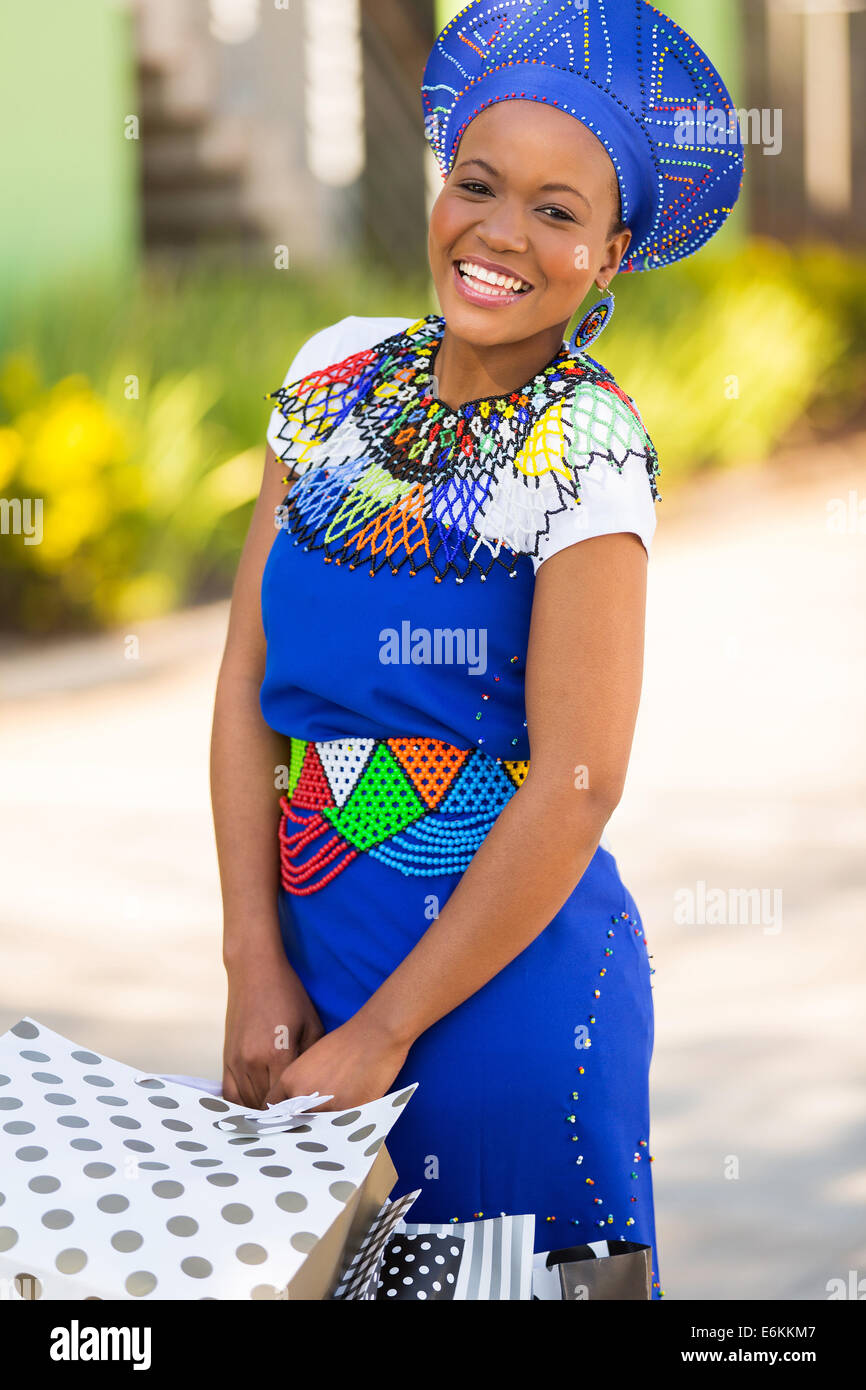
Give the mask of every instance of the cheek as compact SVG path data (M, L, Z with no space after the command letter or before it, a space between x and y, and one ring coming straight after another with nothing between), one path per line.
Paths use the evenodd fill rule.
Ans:
M550 282L576 289L592 274L593 254L581 228L576 226L547 236L540 258Z
M446 191L441 194L434 204L430 214L429 231L429 241L431 256L437 255L442 258L450 259L450 249L461 235L472 223L471 209L465 204L452 197Z

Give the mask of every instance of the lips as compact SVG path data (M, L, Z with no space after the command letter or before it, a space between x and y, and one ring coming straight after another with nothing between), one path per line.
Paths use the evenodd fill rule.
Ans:
M457 289L461 296L473 303L499 307L512 304L533 291L533 285L506 267L474 258L462 258L453 262L453 272Z

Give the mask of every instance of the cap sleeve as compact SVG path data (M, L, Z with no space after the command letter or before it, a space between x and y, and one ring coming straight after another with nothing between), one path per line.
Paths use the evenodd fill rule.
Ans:
M656 451L633 400L612 381L582 385L562 414L563 450L558 492L558 506L547 511L545 530L539 535L533 562L535 573L546 559L573 544L598 535L626 532L637 534L648 555L656 527L655 501L661 500L655 481L659 471Z
M326 437L329 429L364 383L365 374L373 362L375 345L413 323L409 318L378 318L350 315L312 335L302 346L292 361L281 386L268 397L277 400L268 423L266 438L275 454L292 474L300 475L310 467L314 451L312 447Z
M277 458L285 464L287 472L301 475L309 464L309 450L303 444L311 442L314 433L290 413L286 413L284 400L278 399L278 403L272 410L266 432L267 441ZM280 391L285 392L308 376L340 360L343 320L319 331L306 340L293 359L284 378Z

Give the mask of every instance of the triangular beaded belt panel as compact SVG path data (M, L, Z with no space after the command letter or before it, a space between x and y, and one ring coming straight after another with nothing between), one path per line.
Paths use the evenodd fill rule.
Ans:
M282 886L290 893L305 895L322 889L362 851L409 876L434 876L464 871L507 802L526 777L529 760L502 760L478 749L464 749L430 737L351 738L323 741L291 740L287 793L280 798L282 814L279 830Z

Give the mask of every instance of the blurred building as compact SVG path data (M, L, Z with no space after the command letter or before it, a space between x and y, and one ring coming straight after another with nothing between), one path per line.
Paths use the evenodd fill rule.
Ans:
M255 255L283 246L299 263L362 252L399 265L423 262L425 242L425 170L423 128L418 91L423 64L434 36L434 0L173 0L133 0L133 15L141 117L141 208L144 246L147 252L179 254L206 246Z
M789 242L811 237L832 240L851 248L863 248L866 237L866 0L740 0L744 21L744 94L746 106L777 114L783 136L779 153L747 155L746 176L750 190L752 230Z

